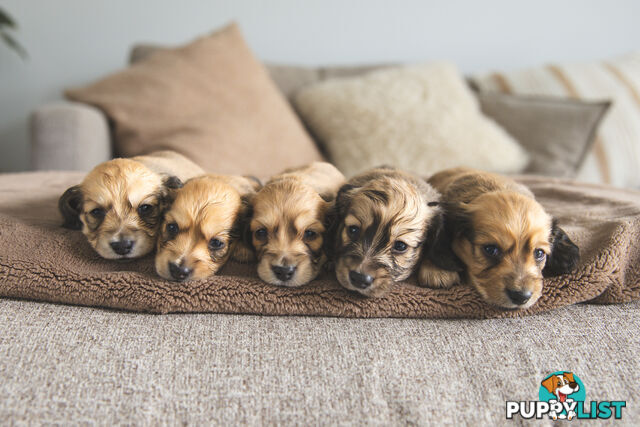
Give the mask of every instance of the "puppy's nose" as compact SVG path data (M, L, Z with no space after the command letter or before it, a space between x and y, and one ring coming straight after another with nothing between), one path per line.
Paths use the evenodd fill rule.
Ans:
M525 304L532 296L532 292L528 290L515 290L507 289L506 292L509 298L514 304L521 305Z
M353 270L349 272L349 277L351 284L360 289L364 289L370 286L374 282L374 277L369 275L360 273Z
M187 279L192 273L193 269L184 266L180 266L170 261L169 266L170 273L173 279L180 281Z
M114 242L110 242L110 245L114 252L119 255L125 255L131 252L132 249L134 245L134 241L126 239L122 239Z
M287 281L291 279L295 273L297 267L292 265L286 266L282 266L272 265L271 267L273 272L278 279L282 281Z

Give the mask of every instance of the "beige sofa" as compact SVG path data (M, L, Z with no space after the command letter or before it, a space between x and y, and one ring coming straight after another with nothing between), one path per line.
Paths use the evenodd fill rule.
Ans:
M583 380L588 400L627 400L622 421L615 424L633 424L640 416L640 358L640 302L613 306L578 305L524 318L475 321L465 320L359 319L308 317L272 317L204 314L166 315L135 314L108 310L0 299L0 421L13 423L82 424L414 424L496 425L513 423L505 418L505 401L537 400L541 380L552 371L565 370L574 372ZM85 170L111 157L110 127L104 115L91 106L66 102L39 108L32 116L33 163L36 169ZM331 75L361 71L353 69L307 69L271 66L272 75L285 94L303 84Z

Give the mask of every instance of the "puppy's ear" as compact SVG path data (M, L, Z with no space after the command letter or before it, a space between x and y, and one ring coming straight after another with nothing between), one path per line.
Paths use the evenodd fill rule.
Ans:
M64 219L63 227L76 230L80 230L82 226L79 216L81 212L83 200L80 186L76 185L67 189L60 198L58 202L58 208Z
M543 277L550 277L569 273L575 269L579 260L579 247L573 243L565 232L557 225L557 221L554 217L553 221L550 239L551 245L551 252L547 258L543 273Z
M255 251L252 243L250 227L250 223L253 213L252 202L253 194L242 195L241 199L242 205L232 231L232 234L236 240L232 256L236 261L245 262L249 262L255 260Z
M159 203L161 212L167 211L171 206L175 198L177 190L183 187L183 182L176 176L165 176L163 179L162 188L160 192Z
M462 262L453 251L452 246L453 239L457 235L456 222L460 222L460 225L464 224L462 215L453 215L453 213L447 211L445 205L440 205L430 222L425 241L424 256L436 266L444 270L460 272L464 270L464 266ZM437 202L431 202L428 206L438 206Z
M325 228L323 239L323 249L328 258L331 259L335 249L336 240L338 229L340 222L340 216L337 210L337 206L335 202L327 202L327 206L325 211L323 224Z
M356 186L351 184L344 184L339 190L336 196L335 201L335 206L336 212L339 217L345 216L350 204L355 189L360 188Z

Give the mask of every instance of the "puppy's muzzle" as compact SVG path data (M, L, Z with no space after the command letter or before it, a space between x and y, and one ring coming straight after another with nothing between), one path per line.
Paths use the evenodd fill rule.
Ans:
M132 250L134 246L135 242L131 240L127 239L121 239L117 241L110 242L110 246L115 253L122 256L129 254Z
M519 290L507 289L506 292L507 295L512 302L517 305L524 305L531 297L533 293L529 290Z
M283 282L289 281L295 274L297 266L293 265L272 265L271 268L273 272L277 279Z
M375 278L367 274L360 273L352 269L349 273L349 279L352 285L357 288L361 289L365 289L369 287L374 282Z
M185 266L180 266L173 262L169 262L169 269L171 277L175 280L179 281L183 281L189 278L193 271L194 270L190 268Z

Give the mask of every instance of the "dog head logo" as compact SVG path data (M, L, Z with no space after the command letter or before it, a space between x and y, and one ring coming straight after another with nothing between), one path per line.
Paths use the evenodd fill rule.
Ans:
M570 420L576 416L575 408L574 402L585 401L586 395L583 384L580 380L574 373L570 372L559 371L547 376L541 383L539 395L540 401L545 401L551 404L555 403L559 403L562 410L558 411L550 411L549 415L553 419L566 419Z
M560 402L564 402L567 400L567 396L574 394L580 390L579 384L575 381L574 374L569 372L565 372L560 374L554 374L542 381L541 386L545 388L550 393L556 396L557 400Z

